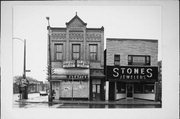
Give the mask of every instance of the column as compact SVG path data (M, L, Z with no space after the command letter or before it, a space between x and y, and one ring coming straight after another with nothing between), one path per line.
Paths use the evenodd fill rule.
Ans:
M105 89L106 87L105 94L105 100L108 101L109 99L109 81L106 81L106 85Z
M65 54L66 58L66 60L64 61L66 61L70 60L69 55L70 57L69 53L70 55L69 48L70 48L69 41L69 29L67 27L66 34L66 48L65 46L66 50L66 54L65 52L66 56Z
M87 48L86 39L86 29L85 27L83 31L84 37L84 46L83 51L84 49L83 54L83 60L86 61L86 57L87 53L86 55Z

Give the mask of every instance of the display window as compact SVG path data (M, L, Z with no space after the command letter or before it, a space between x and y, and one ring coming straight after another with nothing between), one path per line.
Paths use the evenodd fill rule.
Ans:
M126 84L121 82L116 82L117 92L118 93L126 93Z

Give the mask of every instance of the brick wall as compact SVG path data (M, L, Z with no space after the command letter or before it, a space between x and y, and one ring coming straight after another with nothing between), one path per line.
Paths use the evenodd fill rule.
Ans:
M156 40L149 40L143 39L145 40L137 39L108 39L106 40L107 54L107 65L114 65L114 54L120 54L120 64L121 66L125 66L128 65L128 55L150 55L151 59L151 66L157 66L158 60L158 41Z
M98 48L98 53L97 51L98 58L97 56L98 60L94 62L93 62L90 64L91 68L103 68L104 62L104 31L99 31L93 30L95 31L91 32L84 31L83 29L83 35L84 33L83 39L72 38L68 40L68 35L66 36L65 40L61 38L60 39L61 35L56 35L56 37L51 37L51 52L52 66L58 68L58 67L62 67L62 62L58 61L57 63L55 60L55 44L63 44L63 61L73 60L72 59L72 44L80 44L81 46L80 52L81 60L89 61L89 45L92 44L97 44ZM89 36L89 33L91 34L91 37L88 36L88 39L87 36L88 34ZM52 34L54 34L53 30L52 29ZM59 34L61 34L61 31L59 31ZM57 32L56 30L56 34L58 34ZM63 31L62 31L63 33L65 32ZM67 33L69 33L68 31Z

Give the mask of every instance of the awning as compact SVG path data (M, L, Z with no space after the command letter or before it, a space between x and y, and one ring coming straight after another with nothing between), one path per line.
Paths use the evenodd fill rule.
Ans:
M105 76L102 71L91 71L90 76L90 77L95 78L104 78Z

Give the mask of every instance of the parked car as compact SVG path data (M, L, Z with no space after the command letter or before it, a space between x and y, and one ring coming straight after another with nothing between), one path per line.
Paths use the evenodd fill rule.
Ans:
M39 92L40 96L45 96L49 94L45 91L41 91Z

